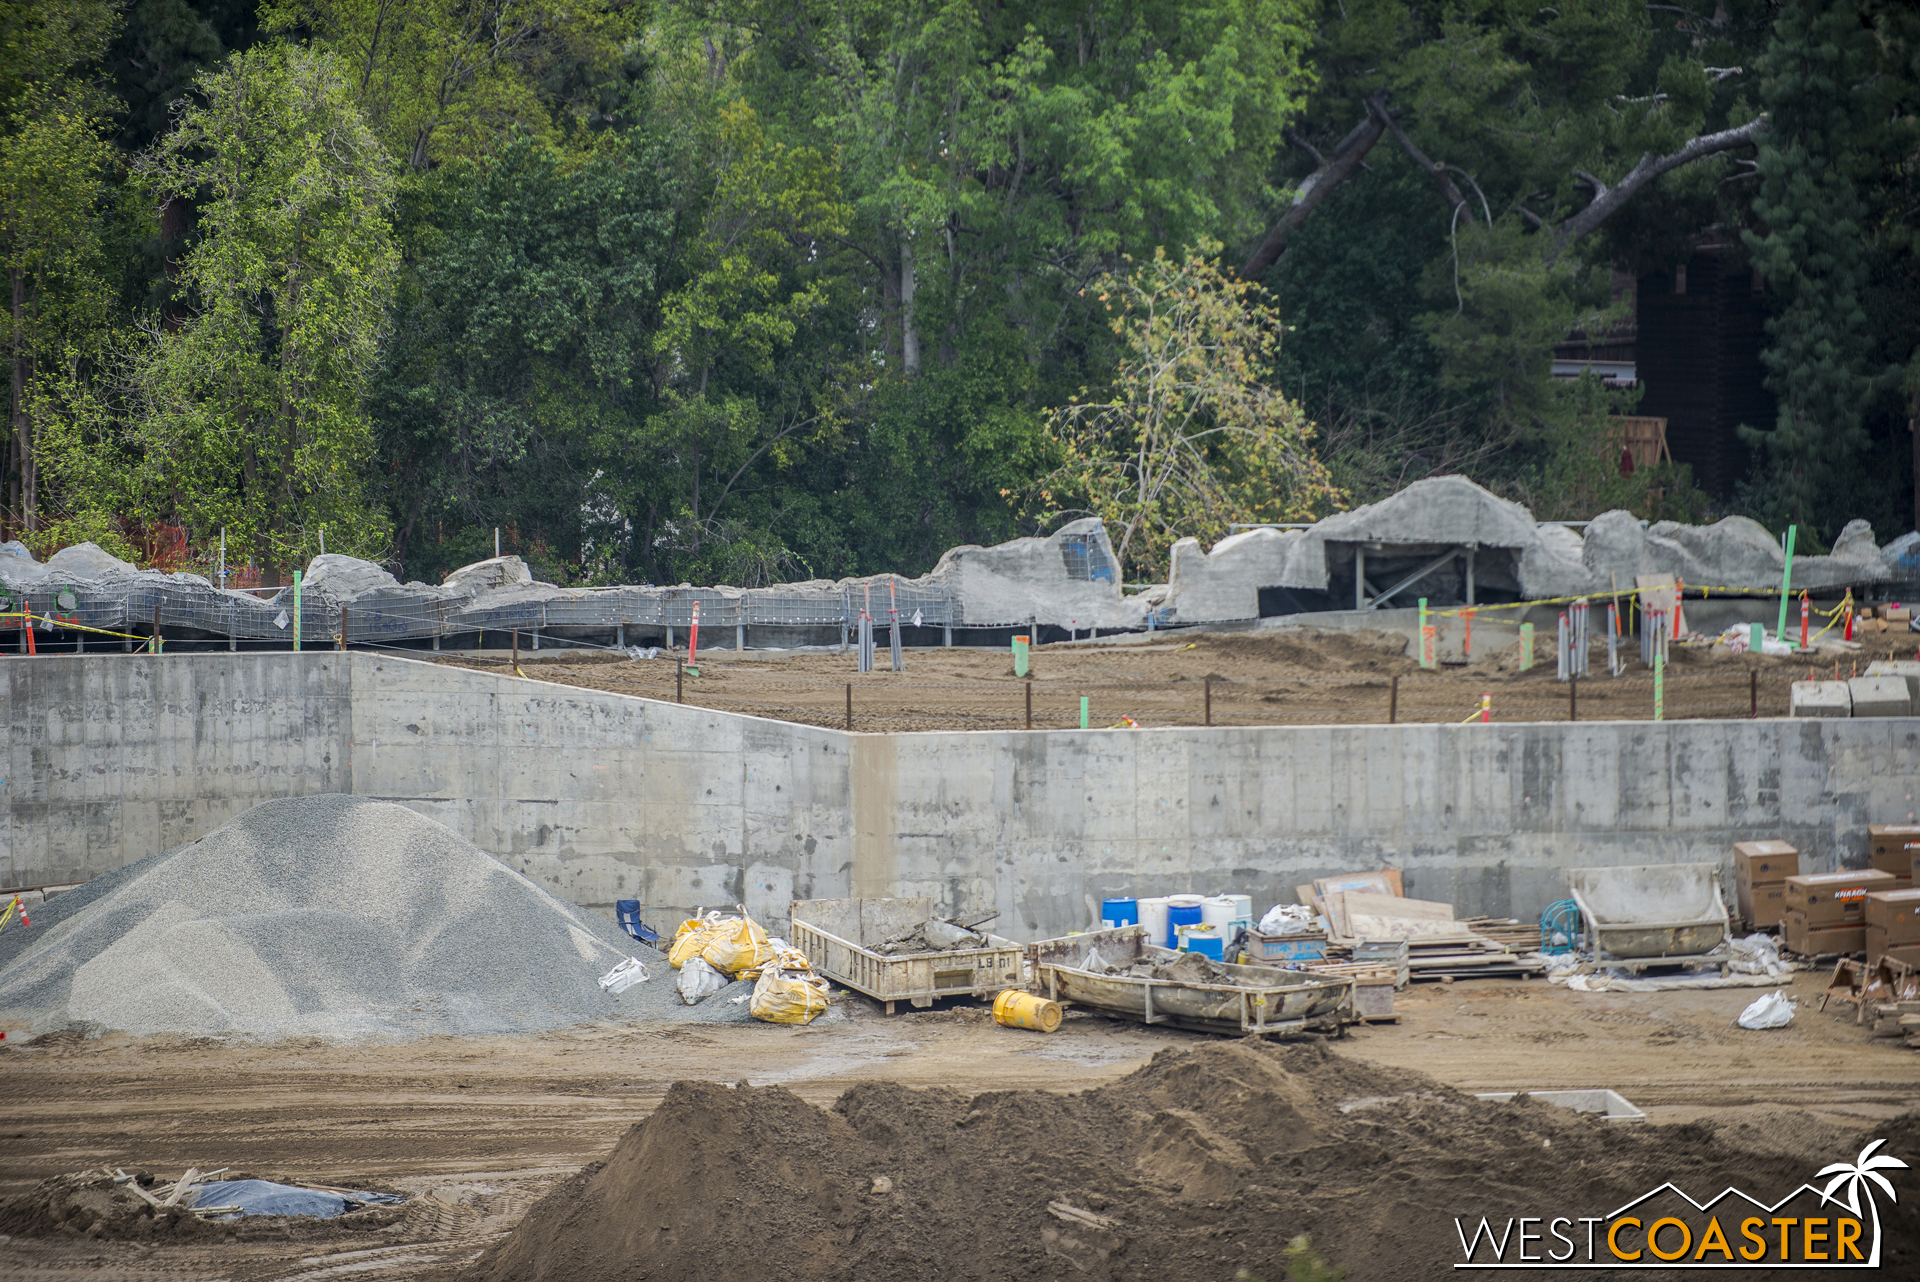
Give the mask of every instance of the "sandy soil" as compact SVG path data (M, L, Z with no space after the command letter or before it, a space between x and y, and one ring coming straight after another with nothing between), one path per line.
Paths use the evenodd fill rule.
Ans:
M824 1029L765 1026L582 1027L544 1035L351 1047L299 1041L254 1046L177 1039L57 1038L0 1048L7 1112L0 1126L0 1193L16 1193L51 1175L104 1164L170 1175L195 1164L339 1185L394 1187L425 1195L394 1230L318 1242L237 1241L179 1247L49 1238L0 1241L0 1275L41 1279L386 1279L447 1277L504 1234L551 1186L606 1152L678 1079L779 1083L822 1105L861 1079L974 1091L1021 1088L1073 1091L1116 1080L1162 1048L1205 1039L1075 1014L1053 1037L995 1027L982 1005L887 1017L856 1007L854 1019ZM1804 1008L1787 1030L1749 1034L1730 1022L1758 990L1655 994L1574 994L1535 980L1418 985L1400 994L1401 1023L1360 1028L1334 1046L1342 1054L1429 1073L1464 1090L1612 1086L1649 1111L1655 1124L1709 1122L1747 1133L1856 1131L1920 1106L1920 1054L1871 1038L1850 1019ZM1825 978L1803 973L1792 988L1803 1001L1817 1000Z
M520 671L530 678L708 707L837 728L846 727L849 691L855 730L890 731L1021 728L1026 725L1029 686L1034 728L1078 727L1083 696L1093 727L1197 725L1242 725L1364 723L1460 721L1477 714L1486 693L1494 721L1645 720L1654 716L1654 676L1634 657L1622 677L1605 676L1604 647L1597 647L1591 675L1571 689L1555 679L1550 637L1542 660L1522 673L1512 645L1466 664L1424 673L1395 634L1289 629L1284 632L1196 634L1147 643L1053 645L1035 651L1029 680L1015 679L1010 655L997 651L939 647L907 650L904 672L892 673L882 650L880 671L858 674L853 655L823 651L705 651L677 693L673 658L631 661L621 657L520 653ZM1664 712L1667 719L1750 717L1787 715L1791 682L1808 678L1809 659L1751 657L1708 646L1677 645L1664 676ZM1839 663L1822 656L1820 674L1853 676L1873 659L1907 652L1907 641L1870 638L1861 651ZM499 672L507 660L440 657L437 661Z

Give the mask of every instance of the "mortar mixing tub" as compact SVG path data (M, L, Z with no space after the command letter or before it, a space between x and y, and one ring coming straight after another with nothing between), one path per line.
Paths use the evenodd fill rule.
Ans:
M1582 913L1589 944L1597 958L1621 959L1643 964L1669 960L1694 960L1714 949L1729 937L1729 916L1720 890L1717 863L1693 863L1620 866L1570 869L1567 874L1571 895Z

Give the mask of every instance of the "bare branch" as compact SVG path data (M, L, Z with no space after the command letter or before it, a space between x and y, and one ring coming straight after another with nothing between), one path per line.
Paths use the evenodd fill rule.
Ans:
M1674 153L1657 157L1648 152L1613 188L1608 188L1591 175L1579 174L1581 178L1594 186L1597 193L1594 200L1584 209L1558 225L1555 244L1547 256L1550 263L1580 238L1596 229L1644 187L1667 172L1708 156L1756 144L1767 131L1767 118L1763 115L1742 126L1694 138Z
M1465 218L1471 224L1473 220L1465 198L1446 172L1447 167L1431 160L1415 145L1396 120L1385 108L1384 96L1377 96L1369 100L1369 106L1384 128L1392 132L1396 140L1416 165L1433 177L1452 211L1465 210Z
M1290 126L1283 129L1283 137L1287 142L1308 152L1315 162L1318 168L1325 168L1327 164L1326 156L1307 139Z
M1493 221L1490 211L1490 205L1473 175L1467 171L1457 166L1447 164L1443 167L1461 175L1473 189L1479 198L1483 208L1483 216L1490 227Z
M1383 127L1384 107L1376 114L1369 99L1369 114L1335 146L1332 157L1301 182L1295 192L1293 202L1276 222L1239 272L1244 279L1253 280L1274 264L1285 251L1290 234L1303 225L1329 193L1349 176L1380 138ZM1383 102L1385 95L1375 95Z

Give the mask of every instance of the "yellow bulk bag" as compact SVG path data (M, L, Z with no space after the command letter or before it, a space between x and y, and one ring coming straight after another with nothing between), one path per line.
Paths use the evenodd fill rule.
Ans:
M742 971L736 978L756 981L761 973L768 965L781 971L807 973L811 971L811 965L805 954L780 940L771 940L773 947L773 958L758 968Z
M763 969L749 1003L749 1012L752 1017L767 1022L786 1024L806 1024L829 1008L826 978L807 974L788 974L770 965Z
M741 978L742 972L756 970L773 959L774 951L765 931L749 918L719 921L700 953L710 965L732 978Z
M669 952L669 964L676 969L681 968L688 959L701 955L718 925L716 920L696 918L685 921L677 930Z

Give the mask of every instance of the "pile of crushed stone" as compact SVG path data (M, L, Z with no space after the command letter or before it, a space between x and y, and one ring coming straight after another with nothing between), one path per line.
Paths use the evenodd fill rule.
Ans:
M626 1014L643 1007L639 987L616 997L601 991L596 978L641 948L611 923L566 903L447 828L397 804L339 794L265 802L194 842L101 876L35 910L32 929L0 933L0 1017L30 1020L34 1033L67 1031L345 1039L537 1031Z
M1354 1061L1318 1045L1275 1047L1248 1040L1164 1051L1124 1079L1084 1093L918 1091L890 1083L856 1084L826 1111L779 1087L680 1082L608 1155L542 1201L467 1274L475 1282L612 1277L661 1280L700 1277L860 1278L863 1282L1150 1279L1287 1277L1286 1244L1301 1233L1348 1279L1432 1282L1460 1258L1453 1216L1605 1213L1670 1179L1701 1197L1850 1159L1864 1139L1837 1127L1756 1137L1703 1124L1621 1127L1522 1096L1508 1105L1476 1100L1421 1074ZM1920 1249L1920 1198L1880 1207L1892 1271L1909 1277ZM1920 1116L1909 1114L1872 1131L1909 1159L1920 1155Z

